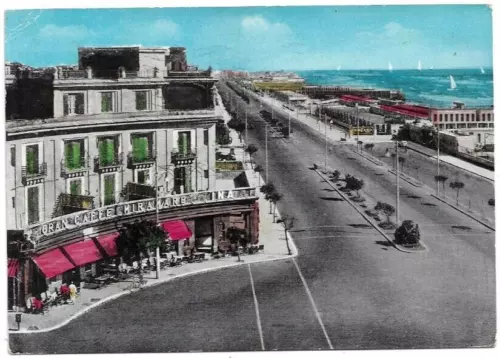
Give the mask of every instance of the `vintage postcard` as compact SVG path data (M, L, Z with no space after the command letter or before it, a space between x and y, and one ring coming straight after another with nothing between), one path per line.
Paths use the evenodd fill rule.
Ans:
M343 5L318 6L14 9L4 11L5 164L5 295L7 299L8 350L13 354L79 354L298 351L474 348L494 348L496 337L494 125L492 8L488 4L402 5L387 6Z

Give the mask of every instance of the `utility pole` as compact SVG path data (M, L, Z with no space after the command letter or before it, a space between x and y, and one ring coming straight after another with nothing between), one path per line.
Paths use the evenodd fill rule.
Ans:
M159 197L158 176L158 156L156 156L155 165L155 172L156 200L156 224L159 225ZM156 249L156 279L160 279L160 250L159 245Z
M248 132L247 115L247 110L248 106L245 106L245 144L248 145Z
M396 194L396 225L399 225L400 212L399 207L399 198L400 194L399 185L399 149L398 151L399 144L400 143L396 142L396 187L397 185Z
M355 104L356 110L357 126L357 149L359 152L359 108L357 103Z
M324 130L325 138L325 171L327 171L327 151L328 147L327 134L326 117L326 113L325 115L325 119L324 126L325 132Z
M437 130L437 176L441 175L440 174L440 137L439 124L441 123L438 123ZM437 196L439 197L440 192L439 185L439 181L435 181L437 182Z
M267 140L268 134L268 126L266 122L265 129L265 152L266 160L265 158L266 166L266 183L268 183L268 138Z

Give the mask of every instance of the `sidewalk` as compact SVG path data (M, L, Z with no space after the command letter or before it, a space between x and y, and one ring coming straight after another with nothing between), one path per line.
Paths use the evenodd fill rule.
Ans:
M144 275L147 282L142 288L153 286L186 276L234 266L269 261L294 258L298 253L291 237L289 243L293 255L288 255L283 226L277 223L273 223L272 216L269 212L269 204L259 189L259 175L252 170L249 163L244 163L245 170L250 187L256 187L259 198L259 245L264 245L264 251L251 255L242 255L239 263L237 257L227 257L219 259L210 258L200 263L189 263L176 267L169 267L160 271L160 280L155 278L156 273L152 272ZM69 304L53 307L44 315L36 314L22 314L22 321L20 331L17 331L17 324L15 320L15 312L8 312L8 321L9 333L37 333L56 329L63 326L93 308L103 303L131 293L138 290L130 288L132 281L117 282L98 290L83 288L74 305ZM243 161L243 150L237 134L231 130L236 159ZM265 182L260 177L260 186ZM279 218L278 209L276 212Z
M489 180L494 181L495 172L478 166L468 162L456 157L447 155L440 155L439 157L440 161L442 161L467 171L485 178ZM431 149L414 143L408 143L408 148L415 151L427 156L433 159L437 160L437 154L436 150Z

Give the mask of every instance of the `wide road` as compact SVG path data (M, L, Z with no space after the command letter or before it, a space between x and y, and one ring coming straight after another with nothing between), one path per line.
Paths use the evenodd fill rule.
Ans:
M410 197L416 188L403 185L402 213L406 216L415 215L423 231L422 237L429 250L416 254L402 253L387 245L383 237L366 223L352 207L338 196L310 167L324 160L324 141L316 132L294 122L295 130L290 140L270 139L268 144L269 178L285 196L278 205L281 213L295 216L296 222L292 234L299 251L298 258L282 261L247 265L180 279L129 295L96 308L63 328L52 332L30 335L10 335L11 348L14 352L33 353L93 353L290 350L421 348L447 348L492 346L495 334L495 300L494 233L423 194ZM364 178L369 192L391 198L394 190L394 178L362 160L345 147L332 147L328 159L331 165ZM265 130L258 113L260 104L252 102L248 117L256 129L249 131L249 141L257 145L256 161L264 167Z

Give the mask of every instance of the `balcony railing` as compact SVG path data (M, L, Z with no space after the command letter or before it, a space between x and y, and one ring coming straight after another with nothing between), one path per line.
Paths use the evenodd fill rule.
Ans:
M140 200L148 198L156 198L156 189L150 185L141 184L130 182L128 182L123 190L121 196L125 197L127 201Z
M87 71L83 70L61 70L58 75L59 75L59 79L78 79L87 78Z
M211 77L211 71L205 70L207 71L169 71L168 73L168 77L196 77Z
M175 151L171 153L172 162L176 165L182 165L191 164L196 158L196 153L190 150L188 151Z
M87 171L89 167L89 165L88 161L86 157L78 159L69 161L63 160L65 159L61 160L61 176L63 177L67 177L71 175L71 174L83 172Z
M74 208L84 210L89 210L94 208L94 197L85 195L76 195L64 193L60 194L59 205L63 208Z
M128 156L128 167L131 168L135 168L142 165L142 166L147 167L151 166L155 162L156 158L155 157L152 153L152 151L148 151L150 152L144 157L138 157L133 155L133 153L129 153Z
M96 172L111 171L116 171L123 163L123 153L116 153L113 159L112 160L108 160L107 158L94 157L94 169Z
M28 181L42 178L46 176L47 174L47 163L43 162L43 163L33 168L29 168L26 166L22 166L21 171L22 182L26 185Z

